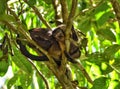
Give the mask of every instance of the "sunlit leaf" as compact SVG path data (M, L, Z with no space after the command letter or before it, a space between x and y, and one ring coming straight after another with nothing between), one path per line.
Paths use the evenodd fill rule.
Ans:
M113 89L119 89L120 87L120 81L115 88Z
M111 41L114 42L116 41L116 38L113 32L108 28L106 29L100 29L96 31L98 32L96 32L99 37L100 35L100 37Z
M25 74L20 76L20 81L23 88L23 89L27 89L29 85L30 85L32 81L32 76L31 78L32 73L31 75Z
M31 73L32 71L32 67L30 63L19 51L20 50L14 49L14 56L12 56L12 61L21 69L28 73Z
M105 49L104 53L105 57L109 58L107 59L112 59L113 58L115 53L120 49L120 45L116 44L115 44L113 45L112 45Z
M102 2L104 3L100 4L101 5L95 8L94 14L96 14L100 12L105 11L108 9L109 9L110 6L109 6L107 2Z
M106 77L101 77L96 79L95 79L93 83L93 87L90 89L108 89L108 82L107 84L108 80Z
M45 89L45 86L43 80L39 77L38 76L37 81L39 85L39 88L41 89Z
M13 16L5 14L4 14L2 15L1 16L0 21L4 21L11 22L15 22L15 18Z
M107 12L105 13L99 18L97 22L99 24L97 25L103 26L101 25L105 24L105 21L106 23L109 19L114 18L114 16L113 12Z
M0 76L2 76L7 72L9 65L8 61L4 60L2 61L0 61Z
M106 66L104 65L102 66L107 68L101 68L102 75L103 73L104 75L109 73L113 71L113 68L108 64L106 64Z
M80 24L79 25L79 29L83 32L85 33L90 30L91 26L91 23L90 18L85 18L87 19L82 20Z
M8 81L7 85L8 89L11 89L12 86L15 85L16 82L19 77L19 76L20 75L16 74Z
M120 73L120 59L115 59L115 62L111 65L113 69L114 69L118 72Z
M30 84L31 84L32 78L31 76L32 74L29 75L23 72L19 71L17 71L13 77L8 81L7 85L8 89L12 89L11 88L13 85L20 88L20 87L24 89L27 89ZM16 86L18 85L18 81L20 85L21 86ZM20 80L21 81L19 81L19 80Z
M97 65L101 65L102 61L103 61L102 54L98 52L94 52L96 53L93 53L89 55L88 54L88 59L85 61L88 61Z

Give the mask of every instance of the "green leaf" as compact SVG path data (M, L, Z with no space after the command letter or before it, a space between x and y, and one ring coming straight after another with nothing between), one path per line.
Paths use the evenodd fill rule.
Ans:
M120 45L116 44L114 44L105 49L104 53L105 57L107 57L109 59L113 59L115 53L120 49Z
M90 89L108 89L108 85L107 83L108 79L105 77L102 77L95 79L93 83L93 87Z
M52 4L52 0L42 0L47 4Z
M0 76L2 76L7 72L9 65L9 63L5 60L1 61L0 62Z
M42 77L37 77L37 81L39 85L39 88L41 89L45 89L45 86L42 79L40 78Z
M115 59L115 62L110 66L119 73L120 73L120 59L118 58L119 59Z
M113 32L108 28L104 29L100 29L96 32L98 36L99 36L110 41L115 42L116 40L116 38Z
M29 74L29 75L23 72L19 71L17 72L16 72L14 76L8 81L7 85L8 89L12 89L11 88L14 84L15 86L20 88L20 87L24 89L27 89L30 84L31 84L32 79L31 75L33 74ZM18 86L18 84L19 82L20 86Z
M91 23L90 18L85 18L87 19L82 20L78 27L79 27L80 30L85 33L90 30L91 27Z
M104 22L106 22L110 19L115 17L116 16L112 13L114 12L109 11L109 12L104 13L98 20L97 22L99 26L103 26L102 25L106 23Z
M27 2L30 7L31 5L31 7L35 5L36 4L36 0L28 0L28 2Z
M110 7L107 2L106 2L102 3L102 4L95 8L94 14L96 14L100 12L105 11Z
M19 77L19 76L20 75L16 74L8 81L7 85L8 89L11 89L12 86L15 85L16 82Z
M31 84L32 80L32 76L27 74L22 75L20 77L20 81L23 88L23 89L27 89L30 84Z
M102 66L107 68L101 68L102 75L103 73L105 75L113 71L113 69L110 65L106 63L106 65L107 66L103 65L105 66Z
M15 22L15 18L13 16L5 14L1 15L1 16L0 20L3 21L11 22Z
M28 60L16 49L14 47L14 56L12 56L12 59L15 64L21 69L28 73L31 73L32 71L32 66Z
M119 89L120 87L120 81L115 88L113 89Z
M17 86L17 89L25 89L27 88L23 88L22 86Z
M7 1L8 0L0 0L0 16L4 14L6 9Z
M103 56L103 54L99 52L95 52L93 53L88 55L88 59L85 60L88 61L97 65L101 65L101 64L103 61L104 60L102 56Z

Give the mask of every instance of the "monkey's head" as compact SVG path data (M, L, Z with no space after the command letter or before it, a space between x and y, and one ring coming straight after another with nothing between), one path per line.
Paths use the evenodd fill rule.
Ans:
M56 28L53 32L52 34L54 38L58 41L64 42L65 40L65 35L62 29L58 28Z

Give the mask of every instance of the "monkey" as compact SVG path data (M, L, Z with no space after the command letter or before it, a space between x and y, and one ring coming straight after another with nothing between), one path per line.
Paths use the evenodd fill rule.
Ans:
M48 50L48 47L49 49L52 44L52 40L50 39L54 39L52 37L52 31L48 30L50 29L42 28L32 28L34 29L30 29L29 32L32 39L42 48L46 50Z
M65 53L68 58L68 60L72 62L73 61L75 61L72 59L78 58L80 55L81 54L79 50L79 47L78 47L71 42L70 43L70 50L69 54L65 51L64 51L65 49L65 42L64 44L65 40L65 36L64 32L65 34L64 30L65 32L65 27L67 26L63 25L60 25L52 31L52 35L53 36L52 40L52 42L54 37L54 43L53 41L54 44L50 47L51 51L52 52L49 52L49 49L48 52L51 53L52 53L54 57L53 58L55 57L54 53L55 54L57 55L57 57L61 55L60 51L61 52L63 50ZM78 38L75 31L74 27L72 26L71 32L72 31L71 35L71 39L75 40L73 41L78 41ZM55 45L56 41L56 39L59 44L58 46L59 47L54 47L58 45ZM43 39L47 38L48 40L48 34L47 36L45 35L41 36L45 38ZM51 32L47 31L49 32L45 34L51 33ZM57 54L58 52L60 54L58 55ZM49 41L50 39L51 37L49 37ZM60 45L62 47L59 48ZM54 48L54 52L53 50ZM55 49L56 48L58 49Z
M49 31L51 30L40 28L35 29L33 30L34 29L30 30L30 35L33 40L42 48L47 51L48 51L49 55L53 57L52 58L56 59L57 60L62 59L60 58L61 54L61 51L60 46L57 40L57 38L60 38L56 36L56 37L51 34L54 32Z
M72 63L76 63L76 64L78 63L75 59L79 58L81 54L81 51L82 47L77 47L79 46L75 44L74 41L77 42L79 40L77 35L73 26L72 25L70 36L70 48L68 52L66 52L65 47L65 26L63 25L64 26L59 26L53 30L49 30L48 28L34 28L29 30L30 36L36 43L37 44L42 48L47 51L49 55L53 58L55 62L58 66L59 68L61 65L62 55L63 51L68 61ZM20 39L16 39L16 41L19 46L21 53L32 60L39 61L49 61L49 60L46 55L36 48L41 54L42 55L37 55L37 56L30 53L29 52L26 48L26 44L25 46ZM71 79L69 77L69 71L70 73L69 69L66 68L65 75L69 78L67 79ZM27 45L31 47L35 47L35 46L29 43ZM19 38L19 34L17 37ZM80 46L82 46L81 44Z
M61 63L62 50L65 54L65 55L70 62L75 63L74 59L80 57L81 53L79 49L79 47L77 47L74 43L70 42L70 48L69 52L66 52L65 49L65 34L64 29L65 31L65 27L66 26L63 25L59 26L53 30L50 30L46 28L34 28L29 30L30 35L33 40L42 48L47 51L48 51L49 55L53 58L58 65L62 64ZM21 53L32 60L41 61L49 61L49 60L45 54L44 56L43 52L41 56L37 56L29 53L29 52L26 48L26 46L22 44L22 43L18 38L17 41L16 41L20 48ZM72 25L71 31L72 31L70 35L70 38L74 40L75 41L79 40L78 39L78 38L75 31L74 32L74 28Z

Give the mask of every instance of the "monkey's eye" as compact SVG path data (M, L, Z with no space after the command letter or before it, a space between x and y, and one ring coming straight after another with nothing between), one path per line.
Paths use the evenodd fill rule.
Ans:
M59 39L64 38L64 35L62 34L57 34L56 37L57 38Z
M59 38L60 38L64 37L60 35Z
M58 37L62 37L64 35L60 33L57 34Z

